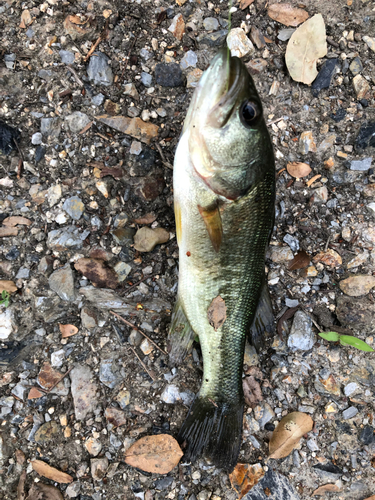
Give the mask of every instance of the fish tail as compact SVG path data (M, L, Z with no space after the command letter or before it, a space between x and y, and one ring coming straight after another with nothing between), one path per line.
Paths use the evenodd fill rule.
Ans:
M177 438L179 442L185 450L184 459L193 462L200 456L205 456L212 464L229 472L233 471L238 459L242 439L243 401L230 403L226 402L218 402L208 397L200 397L198 393L191 407L188 415L184 422Z

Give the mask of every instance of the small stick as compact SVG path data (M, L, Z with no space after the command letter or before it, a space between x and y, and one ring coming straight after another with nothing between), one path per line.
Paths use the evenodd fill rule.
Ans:
M159 144L156 141L155 145L162 159L163 164L168 167L168 168L173 169L173 165L169 163L166 159L162 150Z
M70 373L73 368L73 365L72 367L68 369L54 385L49 389L48 388L47 394L51 392L66 376Z
M68 70L72 73L80 87L84 87L84 84L73 67L71 65L67 65Z
M105 40L108 36L108 22L109 20L107 18L106 25L103 31L99 36L95 43L90 49L84 60L86 62L93 53L101 41Z
M129 347L129 348L138 359L141 364L152 380L154 381L156 380L154 376L150 373L146 366L140 358L134 349L130 346Z
M267 122L267 126L271 125L280 121L284 119L286 119L284 120L288 119L288 117L281 117L279 118L269 122Z
M144 276L141 280L140 280L126 289L125 292L126 293L128 292L135 287L145 280L155 275L153 274L149 275Z
M143 332L137 327L123 318L123 317L111 310L110 313L111 313L126 324L134 329L138 331L151 343L161 352L166 355L168 354L161 348L150 338Z

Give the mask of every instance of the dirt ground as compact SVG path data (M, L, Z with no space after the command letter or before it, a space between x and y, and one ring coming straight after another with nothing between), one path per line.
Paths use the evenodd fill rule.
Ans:
M145 472L124 463L125 452L139 437L164 433L176 436L200 383L203 365L198 343L182 365L170 371L167 354L141 336L138 327L163 351L167 350L167 334L178 283L178 249L175 234L172 181L174 153L196 80L225 40L229 8L225 1L184 0L92 1L26 1L0 1L0 121L20 131L19 148L0 155L0 281L12 289L9 303L0 307L0 498L23 500L74 498L85 500L143 499L236 500L228 475L201 460L194 464L181 463L166 475ZM311 86L291 80L285 62L287 27L269 18L266 1L256 0L242 11L235 2L231 28L241 27L249 37L256 27L264 38L244 60L251 71L262 101L276 156L277 184L276 221L266 265L276 319L287 313L285 323L278 321L280 335L268 335L259 354L248 348L244 363L261 368L255 382L263 394L244 410L244 439L239 462L262 465L268 482L249 491L246 499L308 499L318 487L329 484L325 498L363 500L374 494L375 458L375 354L320 339L318 329L357 336L374 348L375 229L374 225L375 41L365 42L375 34L375 2L363 0L306 1L301 5L310 15L323 14L329 51L317 66L337 60L329 86L313 93ZM273 430L282 417L295 410L309 414L315 426L287 458L268 459L268 443ZM63 480L34 471L33 460L39 460L70 476ZM307 162L312 170L306 177L292 177L286 166L292 162ZM134 236L141 227L166 230L146 234L147 252L137 250ZM168 29L181 13L185 30ZM304 266L290 264L295 255L308 261ZM156 66L161 63L169 65L162 76ZM297 349L288 341L297 331ZM290 311L298 306L302 323ZM75 325L68 330L65 338L60 325ZM188 55L193 62L190 66L180 62ZM93 61L108 61L105 70ZM110 311L120 314L129 323L124 323ZM57 487L47 491L40 483Z

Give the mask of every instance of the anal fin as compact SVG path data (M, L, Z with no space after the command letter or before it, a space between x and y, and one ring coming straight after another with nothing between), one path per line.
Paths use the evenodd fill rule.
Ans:
M269 291L266 280L264 279L260 296L256 312L249 333L249 341L258 351L262 344L264 336L266 332L271 333L274 331L274 315Z
M189 322L183 310L181 302L178 297L173 311L168 340L169 362L171 366L179 365L186 356L190 350L194 340L195 334L191 327Z

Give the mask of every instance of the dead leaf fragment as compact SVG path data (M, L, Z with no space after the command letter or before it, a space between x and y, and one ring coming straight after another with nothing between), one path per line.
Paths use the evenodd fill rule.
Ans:
M147 436L140 439L127 450L124 459L127 464L145 471L153 473L167 474L177 465L183 454L177 441L171 435L159 434L161 435Z
M288 264L288 270L293 271L293 270L302 269L308 267L311 259L309 255L303 250L300 250Z
M287 170L290 175L295 178L302 178L308 175L309 175L312 170L310 166L306 163L298 162L289 162L287 165Z
M231 474L229 476L232 488L236 491L239 500L245 496L259 481L263 477L265 473L261 465L259 464L249 465L251 464L244 464L238 463Z
M375 276L358 275L352 276L344 280L339 283L340 288L346 295L354 297L365 295L375 286Z
M149 144L151 140L157 136L159 127L156 125L149 122L145 122L137 117L133 118L129 118L121 115L113 117L107 114L96 117L96 119L110 127L123 133L131 136L138 139L146 144Z
M0 237L18 236L18 229L15 227L0 227Z
M122 411L112 407L108 407L105 411L105 416L107 421L112 424L115 428L126 424L125 412Z
M64 388L63 382L57 383L62 379L63 375L52 367L49 363L44 363L38 375L37 380L38 384L44 389L49 390L56 385L54 384L59 383L56 387L57 389Z
M56 487L38 482L40 483L34 483L31 488L28 496L25 500L63 500L63 495Z
M272 5L268 9L268 16L272 19L286 26L296 27L303 22L307 20L309 16L308 12L303 9L295 7L287 3L277 3Z
M254 2L256 0L240 0L240 9L243 10L244 10Z
M35 387L32 387L29 392L28 397L28 399L37 399L43 396L45 394L43 393Z
M322 486L317 488L312 494L314 496L324 496L327 494L325 493L335 492L339 492L341 489L335 484L329 483L331 484L322 485Z
M300 438L305 434L311 431L313 427L313 419L308 415L301 412L293 412L282 418L282 419L273 433L269 443L269 457L277 459L287 457L299 442Z
M328 249L327 251L323 251L318 253L318 254L313 257L313 261L314 263L319 262L321 262L326 265L332 267L337 267L341 265L342 263L342 259L340 255L335 251L332 249Z
M32 18L29 10L27 9L25 10L23 10L21 16L21 21L19 27L22 29L26 29L32 22Z
M87 278L94 283L94 285L101 288L105 288L116 289L119 284L117 275L114 270L108 267L107 266L104 261L98 259L88 258L81 258L76 262L74 266L76 270L80 272Z
M286 51L286 65L293 80L310 85L315 79L318 74L316 63L318 59L324 57L327 53L327 47L325 25L323 18L321 14L316 14L300 26L296 30L292 35L288 43Z
M67 338L72 336L78 333L79 329L75 326L70 324L59 324L59 328L62 335L62 338Z
M10 227L14 227L18 225L24 225L28 226L32 224L32 221L25 217L19 216L10 216L12 217L8 217L3 220L3 226Z
M208 306L207 314L208 320L210 324L216 331L222 326L226 319L226 307L225 302L220 295L213 299L209 307Z
M251 375L247 376L242 379L244 396L246 404L252 408L253 408L263 400L262 392L260 384L258 380L263 380L263 373L261 377L262 378ZM256 368L255 366L250 368Z
M31 462L33 469L40 475L57 482L66 484L67 483L71 483L73 480L72 476L61 471L51 466L40 460L32 460Z
M63 24L65 29L66 33L70 35L73 40L82 38L86 35L90 34L94 29L96 24L94 18L90 16L86 17L82 15L82 19L77 15L68 15L65 19Z
M375 495L371 495L371 496L363 500L375 500Z
M144 216L136 219L133 219L134 222L140 225L146 225L151 224L156 220L157 216L153 213L149 213Z
M17 288L14 282L10 280L0 280L0 293L4 291L9 292L7 293L11 294L17 291Z

